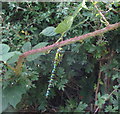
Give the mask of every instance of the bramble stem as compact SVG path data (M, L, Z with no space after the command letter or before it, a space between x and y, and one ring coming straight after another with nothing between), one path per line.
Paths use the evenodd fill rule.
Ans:
M94 31L95 32L88 33L84 35L73 37L75 38L72 38L59 42L53 44L48 46L32 50L25 52L21 55L20 54L15 70L16 68L16 72L18 76L19 75L21 71L22 66L22 62L25 60L23 59L30 55L38 53L42 53L50 50L58 48L63 46L77 42L81 40L83 40L90 37L94 37L105 33L112 30L117 29L119 26L120 28L120 22L117 23L108 25L108 26L102 29Z

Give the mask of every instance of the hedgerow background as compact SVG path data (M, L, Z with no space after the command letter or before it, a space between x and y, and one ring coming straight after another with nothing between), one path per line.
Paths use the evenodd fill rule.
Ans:
M101 35L94 38L90 38L80 42L69 45L63 47L64 51L64 56L62 61L57 68L56 77L53 84L54 86L51 90L50 94L49 99L45 99L45 95L53 66L53 61L55 56L56 50L54 50L49 53L47 53L36 58L32 57L32 59L28 58L25 62L22 72L20 76L16 76L13 71L9 68L1 61L2 69L1 75L2 80L3 90L3 111L18 111L16 112L24 111L31 112L29 111L52 112L79 112L86 111L84 112L93 111L118 112L120 103L118 102L120 97L118 96L120 83L120 29L118 29ZM68 2L55 3L49 2L15 2L8 3L2 2L2 43L7 44L10 48L9 52L17 52L5 62L13 67L17 60L19 55L24 52L30 50L38 44L42 42L43 46L52 44L56 42L60 36L59 34L54 36L45 36L39 33L48 26L52 26L56 27L66 16L71 15L76 8L80 3ZM78 36L103 28L106 26L102 18L91 2L87 2L86 4L89 10L83 9L79 12L77 16L74 20L72 27L64 36L64 40ZM117 2L110 3L98 2L97 5L99 9L104 15L109 23L113 24L120 21L120 10L119 3ZM78 24L86 19L88 20L81 24Z

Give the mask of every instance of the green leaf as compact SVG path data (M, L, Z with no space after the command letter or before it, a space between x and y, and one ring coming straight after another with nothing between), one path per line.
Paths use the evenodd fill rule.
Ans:
M118 85L113 86L114 89L118 89L120 86Z
M102 105L105 104L106 100L110 97L108 96L110 95L106 94L102 96L101 97L100 93L98 93L98 100L94 103L97 105L101 108L102 108Z
M118 106L114 107L110 106L106 106L105 111L106 112L117 112L118 110Z
M92 44L89 49L88 52L91 53L95 51L96 47L94 44Z
M14 50L14 55L12 57L8 59L7 63L11 64L16 62L21 54L21 52L15 51Z
M51 26L46 28L39 34L42 34L46 36L55 36L56 34L55 29L56 28Z
M5 62L14 55L14 52L8 52L10 53L5 53L7 54L0 55L0 61L4 61Z
M60 67L58 67L57 74L58 75L62 76L63 75L65 74L64 68Z
M26 88L22 86L12 86L14 87L9 87L5 88L2 92L3 92L2 97L2 109L5 110L8 106L9 104L13 106L15 109L16 106L20 101L22 97L22 93L23 94L27 91L25 90Z
M7 59L9 59L16 54L19 54L20 56L21 53L17 51L11 52L7 52L11 49L10 48L8 45L4 44L0 44L0 49L1 47L0 54L0 61L4 61L5 62L9 60Z
M27 57L28 62L29 61L32 61L36 59L41 55L45 55L45 53L36 53L38 54L34 54ZM42 42L38 44L31 49L36 49L41 48L47 45L49 43L45 42Z
M117 73L113 75L112 76L112 80L114 80L118 78L119 80L120 77L118 73Z
M56 27L55 32L58 33L62 34L63 33L67 31L71 28L73 21L74 17L73 16L69 16L65 18L64 21L63 21Z
M38 44L33 47L32 49L36 49L41 48L47 45L49 43L47 42L42 42Z
M0 55L5 54L10 50L10 47L6 44L0 44Z
M25 52L31 50L31 42L27 42L23 45L22 50L22 52Z
M21 53L17 51L13 51L15 52L11 52L1 55L0 56L0 61L2 61L6 62L7 61L16 54L16 55L20 55ZM15 59L11 61L17 61L17 59L13 58Z
M78 106L75 110L74 112L82 112L88 105L84 103L81 101Z
M63 90L64 91L65 86L66 88L65 84L69 82L68 81L67 79L62 79L60 83L57 85L59 90Z
M110 97L108 96L110 95L106 94L102 96L102 100L103 98L105 101Z

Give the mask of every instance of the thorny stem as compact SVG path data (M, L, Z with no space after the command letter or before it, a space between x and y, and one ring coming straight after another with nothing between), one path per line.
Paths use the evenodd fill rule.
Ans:
M25 58L30 55L38 53L43 53L48 51L54 49L64 46L70 44L83 40L90 37L94 37L105 33L112 30L117 29L119 26L120 28L120 22L117 23L108 25L108 26L102 29L94 31L95 32L88 33L84 35L73 37L75 38L71 38L57 43L55 43L51 45L44 47L32 50L25 52L21 55L20 54L15 70L16 68L16 72L15 72L18 76L20 73L22 68L22 64L24 60L24 58Z
M109 23L105 17L98 8L96 4L94 2L93 4L93 0L91 0L91 1L96 9L97 9L97 10L106 23L108 26L109 24Z

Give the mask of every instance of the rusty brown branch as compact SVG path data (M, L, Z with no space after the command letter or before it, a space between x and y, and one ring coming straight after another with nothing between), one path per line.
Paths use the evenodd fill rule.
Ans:
M42 53L50 50L58 48L63 46L77 42L81 40L83 40L90 37L94 37L105 33L112 30L117 29L119 26L120 28L120 21L119 23L111 24L104 28L99 30L97 30L93 32L85 34L86 35L77 36L73 38L68 39L57 43L55 43L51 45L37 49L32 50L25 52L20 56L19 57L16 68L17 72L19 68L19 70L20 70L22 66L22 62L25 60L23 59L30 55L38 53Z

